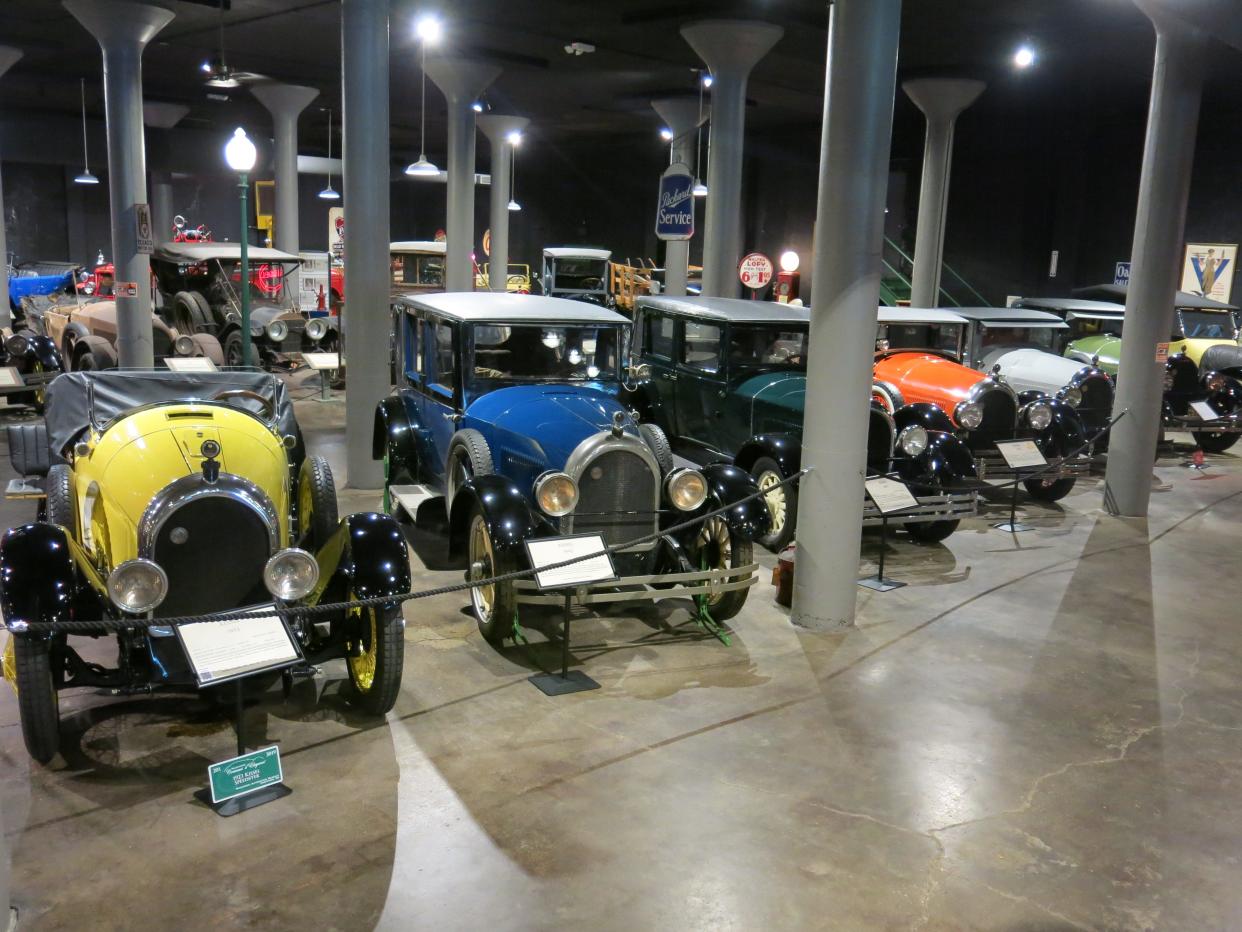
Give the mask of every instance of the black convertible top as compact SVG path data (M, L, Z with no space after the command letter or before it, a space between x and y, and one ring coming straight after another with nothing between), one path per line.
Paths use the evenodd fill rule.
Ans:
M1073 296L1082 298L1107 301L1124 304L1128 293L1127 285L1103 284L1074 289ZM1221 302L1193 293L1179 290L1175 296L1174 306L1178 308L1210 310L1238 310L1235 306Z
M209 400L221 391L241 389L254 392L273 402L276 426L281 435L300 436L291 401L283 383L273 374L251 369L238 369L213 372L178 373L165 369L131 369L64 373L48 385L45 409L49 450L61 457L90 424L92 415L96 425L101 426L133 409L154 404ZM229 402L259 415L263 407L254 401L232 398Z

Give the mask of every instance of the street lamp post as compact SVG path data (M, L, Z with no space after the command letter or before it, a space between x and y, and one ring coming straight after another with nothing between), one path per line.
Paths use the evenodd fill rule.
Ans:
M250 298L248 242L248 173L253 169L257 154L255 146L247 137L244 130L239 126L225 148L225 159L230 168L239 173L239 186L241 217L240 256L240 272L239 289L241 297L241 330L243 366L252 365L252 348L250 322Z

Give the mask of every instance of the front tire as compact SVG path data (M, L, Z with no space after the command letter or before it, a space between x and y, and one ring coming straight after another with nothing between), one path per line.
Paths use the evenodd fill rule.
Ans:
M297 495L299 534L306 547L312 552L318 552L338 529L338 508L336 491L330 467L325 458L316 455L307 457L303 462L299 474Z
M798 504L797 486L779 484L786 478L783 470L776 461L768 457L759 457L751 467L750 473L765 494L764 498L769 512L770 522L769 532L757 538L758 542L768 550L778 553L787 546L794 536Z
M1206 453L1223 453L1235 445L1241 435L1236 433L1196 431L1192 433L1198 446Z
M239 331L234 330L227 335L223 342L224 364L229 367L244 367L244 357L242 336Z
M690 549L690 560L696 569L730 569L751 564L753 555L752 543L730 528L722 516L715 516L704 523ZM718 592L706 597L706 607L715 621L725 621L737 615L745 603L749 589L743 588L725 592Z
M486 641L495 646L500 646L504 639L512 633L517 615L516 590L512 580L470 589L471 604L480 632ZM476 505L470 517L468 545L468 579L483 579L513 571L516 567L496 552L486 520L481 510Z
M399 604L393 605L370 606L348 610L346 622L348 626L346 662L354 703L370 715L385 715L394 706L400 690L404 661L404 623ZM359 597L352 590L348 595L351 601Z
M28 752L33 759L42 764L48 763L58 751L60 746L58 696L52 672L50 641L40 637L10 635L13 640L19 710L23 736Z
M933 543L943 541L956 531L960 524L960 519L929 522L922 522L906 524L905 529L907 533L912 539L924 543Z
M1070 493L1076 482L1076 478L1063 478L1055 480L1041 479L1030 479L1023 482L1028 493L1034 498L1041 501L1050 502L1058 501Z

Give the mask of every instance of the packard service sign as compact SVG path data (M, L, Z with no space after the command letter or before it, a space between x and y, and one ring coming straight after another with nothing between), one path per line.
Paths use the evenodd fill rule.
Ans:
M694 179L687 165L676 163L668 168L661 178L655 230L658 239L669 241L679 241L692 239L694 232L694 202L693 191Z

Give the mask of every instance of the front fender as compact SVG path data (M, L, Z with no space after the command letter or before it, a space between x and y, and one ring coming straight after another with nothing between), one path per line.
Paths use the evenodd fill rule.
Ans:
M543 521L533 513L526 494L509 480L495 474L471 477L459 488L450 506L449 525L449 556L457 560L466 554L470 517L477 506L487 524L493 547L497 550L517 557L521 563L525 563L524 541L540 533Z
M409 412L401 395L394 395L385 398L378 404L375 413L373 426L372 459L383 459L386 455L388 466L387 472L389 484L416 481L418 476L416 438Z
M899 455L894 462L894 468L902 480L908 484L923 489L950 489L977 482L978 478L977 466L966 442L951 433L929 430L927 448L916 457Z
M743 445L734 459L734 465L748 472L759 458L766 457L776 461L786 477L800 470L802 449L800 439L787 434L763 434L753 437Z
M12 528L0 540L0 609L9 628L19 622L51 622L100 619L109 615L105 584L83 549L60 526L38 523Z
M1242 383L1233 377L1224 373L1208 372L1202 377L1201 382L1208 397L1209 402L1215 410L1224 415L1232 414L1242 408ZM1207 383L1217 376L1224 380L1224 385L1214 392L1207 388Z
M1088 437L1081 417L1075 409L1063 401L1050 398L1041 399L1052 407L1052 421L1044 430L1036 432L1024 423L1026 415L1020 414L1021 429L1020 434L1025 437L1033 439L1045 457L1049 458L1066 456L1087 443Z
M916 425L922 426L930 431L954 432L956 428L949 416L937 405L924 402L905 405L892 415L898 433L907 426Z
M756 481L745 471L734 465L718 463L705 466L700 470L708 482L708 494L704 504L694 513L674 513L668 524L679 524L693 517L702 515L733 503L739 502L723 515L732 530L747 539L753 539L767 533L770 527L770 517L764 497L757 497L744 502L740 501L760 491ZM698 526L693 526L674 535L675 541L687 547L699 533Z
M308 600L309 604L343 601L351 594L358 598L367 598L397 595L410 591L411 577L407 547L399 526L390 516L372 512L354 513L341 520L336 531L316 554L321 580Z
M17 362L19 369L24 372L32 371L34 361L41 364L44 370L50 372L60 372L65 370L61 354L53 340L47 336L32 333L27 335L29 346L25 360Z

